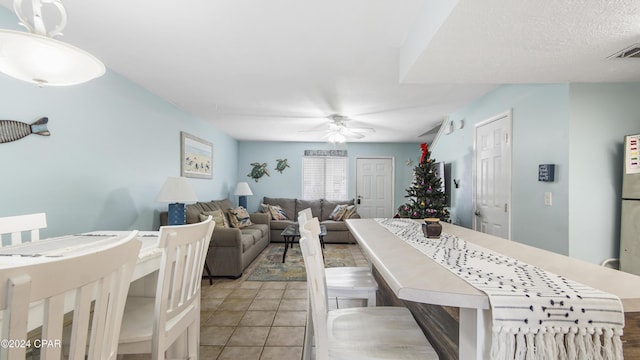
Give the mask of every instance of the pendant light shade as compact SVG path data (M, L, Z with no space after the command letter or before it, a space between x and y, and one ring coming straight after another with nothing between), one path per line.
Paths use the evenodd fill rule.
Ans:
M14 78L36 84L40 86L64 86L80 84L101 76L105 73L105 66L97 58L82 50L66 43L44 36L23 32L7 30L0 30L0 71Z
M105 73L105 66L100 60L85 51L53 38L53 36L61 35L60 31L66 26L66 11L60 0L31 0L33 17L28 17L23 14L22 5L22 0L14 0L14 10L21 21L20 24L26 27L30 32L24 32L9 30L0 30L0 71L14 78L36 84L40 86L63 86L80 84L101 76ZM43 5L51 5L60 13L60 23L51 31L46 30L42 16L42 9Z

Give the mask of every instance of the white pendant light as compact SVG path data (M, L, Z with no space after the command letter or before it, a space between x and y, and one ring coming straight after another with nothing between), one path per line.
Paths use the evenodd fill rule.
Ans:
M24 32L8 30L0 30L0 71L14 78L36 84L40 86L63 86L79 84L101 76L105 73L105 66L101 61L85 51L51 37L61 35L60 31L66 26L66 12L60 0L31 0L33 16L32 20L22 14L22 0L14 0L14 10L21 22L30 32ZM52 30L47 32L42 17L42 5L54 5L60 14L61 22Z

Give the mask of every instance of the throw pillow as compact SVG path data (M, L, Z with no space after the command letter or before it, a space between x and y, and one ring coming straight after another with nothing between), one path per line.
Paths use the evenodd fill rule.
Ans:
M347 205L337 205L332 212L329 217L332 220L336 221L340 221L342 218L347 208Z
M273 220L287 220L288 218L286 212L278 205L268 205L269 209L269 213L270 213Z
M245 208L241 206L236 207L238 208L228 210L229 216L231 222L231 226L235 228L243 228L252 225L249 214Z
M348 205L346 208L341 220L345 220L350 218L355 212L356 214L356 206L354 205Z
M223 213L222 210L217 210L213 211L207 211L203 212L199 215L200 219L200 221L205 221L210 215L213 217L213 221L215 221L215 228L227 228L230 226L229 225L226 218Z
M260 211L260 212L270 214L270 212L269 205L262 203L259 205Z

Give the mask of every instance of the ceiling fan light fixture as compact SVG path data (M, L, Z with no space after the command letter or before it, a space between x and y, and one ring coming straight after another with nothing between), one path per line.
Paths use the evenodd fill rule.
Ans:
M330 134L328 137L328 142L333 143L344 143L346 142L346 138L343 134L339 132L337 132Z
M94 56L83 50L58 40L51 38L59 33L66 24L66 12L60 0L33 0L33 23L28 22L26 17L22 14L21 7L22 0L14 0L14 9L21 22L30 32L24 32L8 30L0 30L0 71L14 78L42 86L64 86L80 84L101 76L105 73L105 65ZM43 4L54 4L60 13L62 19L60 24L53 31L47 32L42 21L41 8Z

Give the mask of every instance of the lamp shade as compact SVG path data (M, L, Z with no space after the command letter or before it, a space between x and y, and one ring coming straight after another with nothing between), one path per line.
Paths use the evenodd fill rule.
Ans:
M236 187L234 193L234 195L241 196L248 196L253 195L253 194L247 182L239 182Z
M101 76L105 73L105 67L103 63L92 55L80 49L66 43L41 35L24 32L8 30L0 30L0 71L14 78L36 84L40 86L63 86L79 84Z
M196 195L187 179L184 177L168 177L156 199L158 202L175 203L193 202L197 201Z

